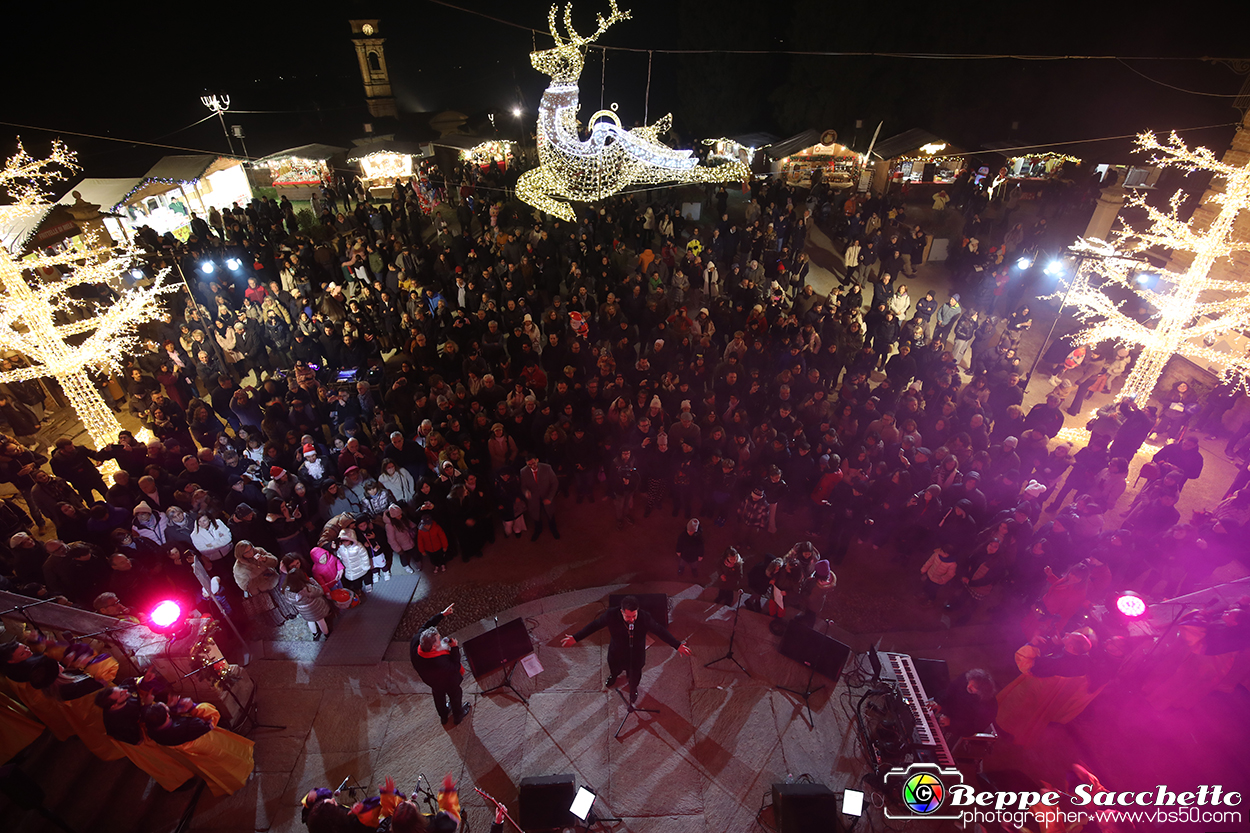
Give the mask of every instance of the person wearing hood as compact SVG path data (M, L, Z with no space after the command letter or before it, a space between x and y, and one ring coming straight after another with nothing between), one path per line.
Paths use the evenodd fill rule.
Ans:
M312 561L312 577L319 583L326 594L341 586L341 582L344 572L344 567L341 561L331 552L327 549L322 547L314 547L310 552L310 557Z
M233 576L236 584L243 593L245 598L267 594L271 597L275 606L287 616L288 605L279 592L280 579L278 558L263 549L255 547L250 541L240 539L234 548L234 557Z
M416 569L420 569L422 556L417 547L418 526L405 516L403 508L397 503L391 503L382 519L388 543L407 573L411 574L415 572L413 565L415 560Z
M330 613L330 606L323 589L318 582L313 580L299 567L287 572L286 580L283 592L286 599L296 610L298 614L306 623L313 635L313 641L319 641L323 636L328 637L331 631L326 620Z

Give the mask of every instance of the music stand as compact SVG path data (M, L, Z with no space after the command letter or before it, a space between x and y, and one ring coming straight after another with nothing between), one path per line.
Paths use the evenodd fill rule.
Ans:
M833 687L839 681L842 669L851 651L850 647L793 619L789 623L778 648L781 654L810 668L809 679L803 691L781 686L777 688L797 695L802 698L807 708L810 726L814 729L814 719L811 712L810 697L823 688L825 684L812 688L815 673L819 672L830 680Z
M732 662L749 677L751 676L748 670L735 658L733 649L740 607L741 598L742 594L740 590L735 592L736 594L734 611L733 624L726 654L711 661L705 664L705 669L727 659Z
M502 682L478 692L484 695L505 687L511 690L523 704L529 705L526 699L512 684L511 679L517 663L521 658L533 652L533 646L523 620L519 617L500 625L496 619L496 627L468 640L461 644L475 678L479 679L483 676L500 668L507 668Z

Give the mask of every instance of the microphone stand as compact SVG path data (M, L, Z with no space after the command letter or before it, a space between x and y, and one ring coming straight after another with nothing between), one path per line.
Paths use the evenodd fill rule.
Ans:
M627 657L627 685L631 687L630 697L627 698L621 689L617 688L616 693L620 696L626 707L627 711L614 735L614 739L618 739L629 716L641 712L658 714L660 710L656 709L637 707L633 704L636 697L636 691L633 687L632 672L634 660L633 653L633 637L634 623L626 623L629 630L629 641ZM645 643L643 648L645 652Z
M437 798L430 787L432 786L426 777L423 773L419 773L415 791L420 794L425 802L430 813L433 814L438 811ZM421 786L423 781L427 785L424 788Z
M29 604L25 604L17 605L5 611L0 611L0 617L16 613L22 617L28 624L35 628L41 627L25 612L30 608L56 601L58 600L54 595L47 598L34 601Z
M736 597L734 611L733 624L726 654L705 664L706 669L717 663L727 659L732 662L749 677L751 676L748 670L735 658L733 649L740 608L741 594L741 590L736 591Z

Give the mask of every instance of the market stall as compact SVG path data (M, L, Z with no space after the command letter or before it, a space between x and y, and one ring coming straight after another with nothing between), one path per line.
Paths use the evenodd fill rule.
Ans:
M414 176L416 161L429 155L428 151L415 143L399 141L392 139L382 139L358 146L348 154L346 161L358 165L361 171L360 179L370 194L376 197L388 196L396 180L406 181Z
M268 155L252 163L252 171L267 173L268 177L267 183L292 199L305 199L324 182L333 182L333 160L344 156L347 152L346 148L320 144L308 144Z
M738 136L704 140L703 144L707 147L707 157L709 161L736 161L746 165L754 171L759 167L758 162L760 157L765 154L765 149L780 141L778 137L767 133L755 133Z
M484 139L480 137L454 134L443 136L429 143L435 147L446 147L456 152L461 160L485 168L493 164L504 170L514 163L514 154L517 149L517 142L505 139Z
M1050 178L1060 171L1069 163L1078 167L1083 161L1078 158L1061 152L1044 152L1009 158L1007 165L1007 175L1009 179L1022 180L1045 180Z
M933 193L952 184L965 163L963 152L938 136L920 129L911 129L876 143L871 151L873 172L872 187L879 192L897 189L905 189L909 197L925 200L931 199Z
M242 160L205 154L166 156L154 165L137 184L112 210L120 215L122 225L132 231L146 225L161 235L170 233L184 242L189 236L189 225L192 211L207 221L212 208L223 209L237 205L244 206L251 201L253 194Z
M814 130L809 130L770 146L765 150L772 161L772 171L784 174L790 184L808 188L820 182L835 189L849 189L858 181L862 163L862 155L836 142L837 136L835 131L829 130L819 133Z

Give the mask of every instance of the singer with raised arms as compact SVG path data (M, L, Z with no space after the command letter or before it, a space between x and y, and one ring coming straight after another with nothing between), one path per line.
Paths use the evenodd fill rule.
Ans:
M562 647L570 647L594 633L606 627L610 635L608 654L609 675L604 686L610 688L622 671L626 671L631 705L636 699L638 685L645 662L646 638L649 633L653 633L684 656L690 656L691 652L684 642L678 640L668 630L645 611L640 611L637 598L631 595L624 598L619 607L607 609L586 626L572 634L565 634L561 640Z

